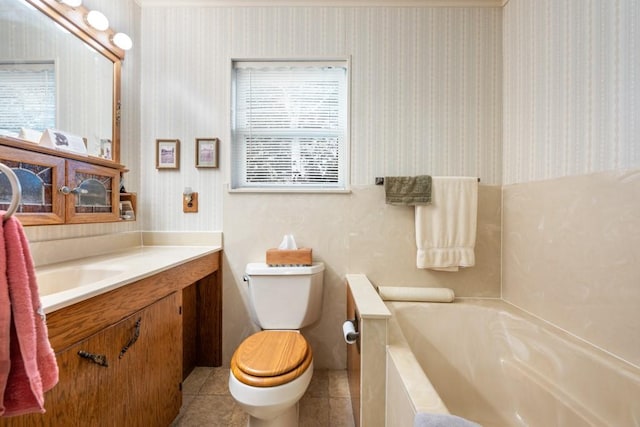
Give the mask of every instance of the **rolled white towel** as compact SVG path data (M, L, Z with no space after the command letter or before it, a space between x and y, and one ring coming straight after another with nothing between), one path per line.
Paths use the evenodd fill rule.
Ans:
M413 287L403 287L379 286L378 291L381 298L386 301L404 301L427 302L452 302L455 297L454 290L447 288Z

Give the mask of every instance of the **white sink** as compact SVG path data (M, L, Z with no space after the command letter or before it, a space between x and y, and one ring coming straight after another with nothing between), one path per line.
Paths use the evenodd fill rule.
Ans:
M105 266L72 266L36 272L36 274L40 296L45 296L94 283L120 274L126 271L122 268Z

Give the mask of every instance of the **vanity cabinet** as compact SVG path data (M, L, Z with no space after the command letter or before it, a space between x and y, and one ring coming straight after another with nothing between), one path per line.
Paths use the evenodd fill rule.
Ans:
M80 156L69 153L63 153L35 145L22 147L10 139L3 137L0 141L0 161L13 169L22 185L22 203L16 214L24 225L70 224L108 222L119 221L119 190L120 176L124 171L124 167L102 159ZM11 198L11 188L7 179L3 174L0 178L0 209L6 209Z
M182 403L183 353L185 347L192 348L203 358L198 360L199 366L219 366L221 362L221 304L221 252L211 253L130 284L49 313L47 321L50 342L55 351L59 370L59 383L45 394L46 414L32 414L0 419L0 427L119 426L136 427L169 426L178 414ZM183 294L193 290L198 294L197 313L193 305L183 305ZM189 337L183 337L183 318L192 319L186 324ZM100 356L104 356L107 366L102 366ZM90 359L90 355L96 356L96 363Z
M46 396L46 414L34 414L2 420L0 424L10 426L154 426L166 426L171 424L181 406L181 347L174 344L181 341L182 334L181 311L181 293L175 292L170 295L56 354L59 370L59 383Z

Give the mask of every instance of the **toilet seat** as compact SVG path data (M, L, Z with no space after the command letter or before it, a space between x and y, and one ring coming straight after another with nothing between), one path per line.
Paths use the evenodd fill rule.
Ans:
M312 351L305 338L298 331L265 330L252 335L243 341L234 353L231 362L231 369L235 377L241 382L248 385L258 387L272 387L284 384L294 380L304 373L312 362Z

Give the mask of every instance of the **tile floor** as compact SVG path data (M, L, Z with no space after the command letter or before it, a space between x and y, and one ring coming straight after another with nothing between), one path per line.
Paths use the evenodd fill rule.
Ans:
M229 394L227 382L229 373L228 368L214 368L196 367L183 384L183 403L180 413L173 422L171 427L194 427L215 426L246 427L247 417ZM315 370L310 386L300 402L300 427L350 427L354 426L346 371L340 370Z

